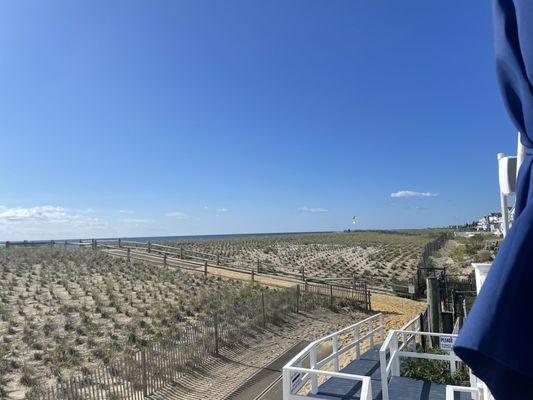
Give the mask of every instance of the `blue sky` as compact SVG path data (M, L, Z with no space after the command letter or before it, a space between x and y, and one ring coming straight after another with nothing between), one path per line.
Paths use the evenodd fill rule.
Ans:
M490 2L449 0L445 2L352 0L236 1L58 1L4 1L0 21L0 239L202 234L281 231L336 230L351 227L351 217L357 215L360 229L439 226L466 222L498 208L496 152L513 153L517 138L499 97L493 59Z

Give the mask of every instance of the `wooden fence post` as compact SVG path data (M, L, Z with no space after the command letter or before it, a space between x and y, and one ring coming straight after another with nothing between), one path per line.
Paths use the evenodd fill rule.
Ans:
M257 260L257 273L261 273L261 265L259 260Z
M207 261L204 261L204 277L207 278L208 274L208 265Z
M440 332L440 303L439 282L436 277L427 277L427 296L428 310L429 328L431 332L438 333ZM434 345L438 345L438 338L432 340Z
M302 280L305 281L306 281L305 276L305 268L306 267L302 266Z
M128 248L127 251L127 261L130 262L131 262L131 257L130 250L132 249Z
M216 265L220 265L220 254L217 254L216 263Z
M263 319L263 325L266 326L266 318L265 301L264 292L261 292L262 311Z
M215 354L218 355L219 355L219 319L218 312L215 312L214 315L214 342Z
M255 281L255 273L253 269L251 271L251 280L253 284Z
M150 253L151 253L151 243L149 240L147 243L147 252Z
M329 287L330 285L330 308L333 308L333 285L330 284Z
M67 240L65 240L64 243L64 247L66 250L67 246ZM6 244L7 246L7 243Z
M146 349L142 348L141 353L141 373L142 383L143 395L146 397L148 394L147 376L146 369L146 355L145 350Z
M425 322L424 315L422 312L419 317L420 331L423 332L425 331ZM423 335L419 335L420 339L420 344L422 347L425 352L427 349L427 343L426 341L427 337Z
M365 305L366 312L371 310L371 293L369 289L368 290L368 285L365 281L364 286Z
M122 239L118 238L118 247L121 248L121 240Z
M183 259L183 247L181 244L180 249L180 259Z
M299 283L296 287L296 311L297 315L299 313L300 303L300 286Z

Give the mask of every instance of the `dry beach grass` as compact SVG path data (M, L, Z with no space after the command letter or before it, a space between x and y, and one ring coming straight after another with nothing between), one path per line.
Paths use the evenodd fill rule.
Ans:
M182 241L169 241L164 244L180 246L197 251L209 253L244 261L258 261L268 269L295 274L306 273L304 275L319 278L349 278L355 276L366 280L377 286L385 286L391 283L406 283L408 279L416 274L416 267L424 246L441 232L433 230L411 230L409 231L374 231L335 233L320 233L260 236L247 236L225 239Z
M106 362L123 353L134 351L147 342L169 336L179 326L207 315L216 308L231 307L236 300L273 287L291 287L295 283L262 275L257 282L267 286L251 286L248 282L250 275L210 268L208 277L204 277L201 271L191 273L137 261L131 263L103 252L86 249L69 250L49 248L33 249L10 248L0 251L0 398L22 399L26 391L40 385L47 386ZM336 277L354 274L373 283L404 281L413 274L423 246L436 235L431 231L408 232L360 232L350 233L290 235L172 243L208 252L263 261L274 268L298 273L303 267L308 275ZM244 357L253 361L254 369L263 366L294 344L296 340L311 340L363 317L360 312L345 310L336 314L326 310L319 317L299 316L290 325L270 328L271 352L260 351L261 346L249 345L243 354L232 353L234 358ZM396 328L424 310L425 304L395 297L374 294L372 298L373 311L386 313L387 328ZM232 372L233 381L225 383L228 388L233 388L245 379L250 369ZM302 318L307 318L305 324L297 321Z
M0 255L0 349L2 357L0 364L2 397L21 398L28 389L61 381L101 363L105 363L124 352L131 352L148 342L170 336L179 327L209 314L213 309L231 308L236 301L253 296L260 290L271 290L240 281L215 276L205 277L143 263L130 263L98 251L44 248L40 249L10 249Z

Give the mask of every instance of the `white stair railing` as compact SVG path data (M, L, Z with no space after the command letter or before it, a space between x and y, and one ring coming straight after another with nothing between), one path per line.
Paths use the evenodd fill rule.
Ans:
M290 361L283 369L283 400L310 399L318 392L319 378L327 379L334 378L345 379L361 382L361 400L372 400L372 389L370 377L339 372L340 368L340 356L353 350L350 360L358 359L366 348L373 348L377 335L382 341L384 337L384 315L380 313L317 340L311 343ZM331 353L319 360L319 349L327 351L331 345ZM304 386L310 382L310 389L307 394L299 392L305 391ZM308 362L309 368L305 366Z

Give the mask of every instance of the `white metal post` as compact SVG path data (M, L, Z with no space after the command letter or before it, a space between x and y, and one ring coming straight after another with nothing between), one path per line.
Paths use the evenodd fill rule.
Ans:
M360 399L363 400L372 400L372 385L370 377L365 377L365 378L362 382L362 386Z
M372 332L373 330L373 322L371 318L369 321L368 319L368 331L370 335L370 349L373 350L374 348L374 333Z
M509 230L509 214L507 198L507 194L503 193L501 187L500 189L500 202L502 217L502 232L504 237L506 236ZM499 162L503 157L504 159L504 154L502 153L498 153L497 157Z
M394 332L391 342L391 352L390 356L391 366L391 372L392 376L400 376L400 368L398 342L398 337L396 332Z
M290 371L284 368L282 373L283 379L283 400L288 400L290 399L291 391L291 376Z
M456 354L452 351L450 351L450 370L452 374L455 374L456 370L456 363L454 359L455 355Z
M317 349L315 344L310 350L310 369L315 370L317 365ZM317 375L315 374L311 374L310 379L311 377L311 393L313 394L317 394L318 388Z
M526 150L525 146L521 143L521 134L522 133L518 132L517 149L517 162L516 169L517 177L519 172L519 171L526 154Z
M384 315L382 314L381 313L379 317L380 321L381 332L380 336L382 342L383 341L385 340L385 330Z
M337 335L336 334L333 338L332 345L333 354L335 355L334 362L334 371L337 372L339 371L339 365L338 348L339 340Z
M355 358L358 359L359 359L361 354L360 337L360 328L358 324L355 328L355 342L356 340L355 349Z
M380 350L380 368L381 376L382 396L382 400L389 400L388 385L387 361L386 356L386 349L384 350Z

